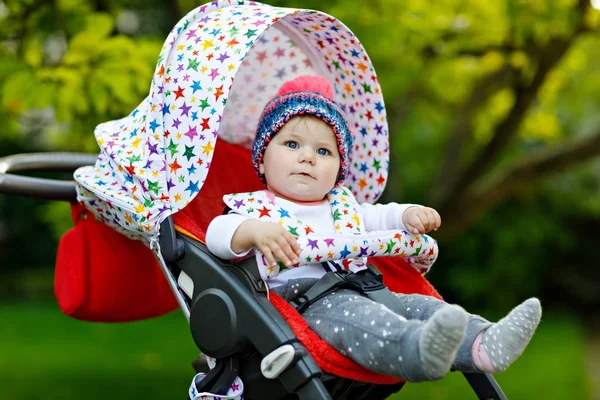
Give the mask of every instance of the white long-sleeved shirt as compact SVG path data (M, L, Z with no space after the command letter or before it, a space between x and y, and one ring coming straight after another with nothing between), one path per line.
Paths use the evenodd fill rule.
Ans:
M249 217L232 212L216 217L210 224L206 233L206 243L209 250L218 257L229 260L246 257L253 249L239 254L232 251L231 246L232 239L237 229ZM308 205L295 203L281 198L276 198L278 202L293 215L310 227L316 236L326 236L336 234L334 221L329 202L325 200ZM410 207L419 205L411 204L400 204L394 203L370 205L372 204L359 204L359 216L365 227L366 232L399 229L405 229L402 219L403 212ZM321 264L315 263L285 270L275 277L267 281L268 286L272 288L283 284L290 279L305 278L320 278L327 272Z

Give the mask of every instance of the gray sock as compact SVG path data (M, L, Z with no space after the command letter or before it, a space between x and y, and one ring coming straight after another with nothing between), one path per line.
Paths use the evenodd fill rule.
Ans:
M515 308L505 317L485 330L481 338L481 344L478 348L474 348L474 360L477 367L484 372L499 372L504 370L520 356L532 337L541 319L541 306L540 301L536 298L530 298ZM480 352L483 347L484 353Z
M466 331L468 320L468 316L464 309L455 305L444 305L434 313L424 326L420 337L419 346L420 356L425 372L431 380L441 379L447 374L456 355L456 353L464 338Z

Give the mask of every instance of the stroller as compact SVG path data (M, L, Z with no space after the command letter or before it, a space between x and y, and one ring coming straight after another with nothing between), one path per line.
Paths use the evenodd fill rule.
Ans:
M240 1L216 1L193 10L173 28L161 51L149 95L128 117L99 125L95 133L100 149L100 156L66 153L17 155L0 159L0 192L71 201L75 227L60 240L56 268L55 291L60 307L68 316L91 321L128 321L160 315L180 307L190 324L192 336L199 350L208 358L208 368L198 362L188 398L267 399L384 399L403 388L404 381L368 371L337 352L314 334L293 307L267 290L253 259L234 263L218 259L209 253L203 241L208 223L223 212L223 194L255 191L263 188L253 169L249 150L261 110L283 81L302 74L326 76L334 89L336 102L345 110L355 135L347 184L359 201L375 202L385 188L389 151L385 108L377 76L366 53L350 30L334 18L318 11L272 7L260 3ZM382 280L392 291L421 293L440 297L433 287L403 259L373 257L369 271L371 290L382 289ZM491 374L463 374L480 399L505 399L504 395ZM11 172L54 169L75 170L75 183L18 176Z

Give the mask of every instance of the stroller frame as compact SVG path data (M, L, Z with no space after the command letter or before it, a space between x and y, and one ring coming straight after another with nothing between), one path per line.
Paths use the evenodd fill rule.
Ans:
M377 385L338 377L323 372L306 349L298 340L287 323L267 298L267 290L253 262L242 265L225 262L211 255L202 243L176 231L171 216L161 224L159 260L163 271L189 322L193 339L200 351L219 360L216 367L201 381L196 383L197 390L218 393L226 390L237 375L245 382L245 399L264 398L264 393L269 393L273 399L384 399L403 388L404 382L393 385ZM11 172L73 170L80 166L94 164L97 155L72 153L36 153L9 156L0 159L0 193L13 194L50 200L76 201L75 183L15 175ZM294 355L292 361L275 379L267 379L261 372L260 364L262 359L281 346L292 346ZM503 400L507 398L491 374L475 373L463 373L478 398ZM211 323L211 329L204 329L207 317Z

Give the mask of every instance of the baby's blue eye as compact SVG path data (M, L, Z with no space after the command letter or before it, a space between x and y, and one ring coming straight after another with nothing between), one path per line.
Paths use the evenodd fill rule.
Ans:
M296 141L290 140L291 141L287 141L285 144L288 148L295 149L297 149L299 145L298 144Z
M330 153L329 149L321 148L317 150L317 154L320 155L329 155Z

